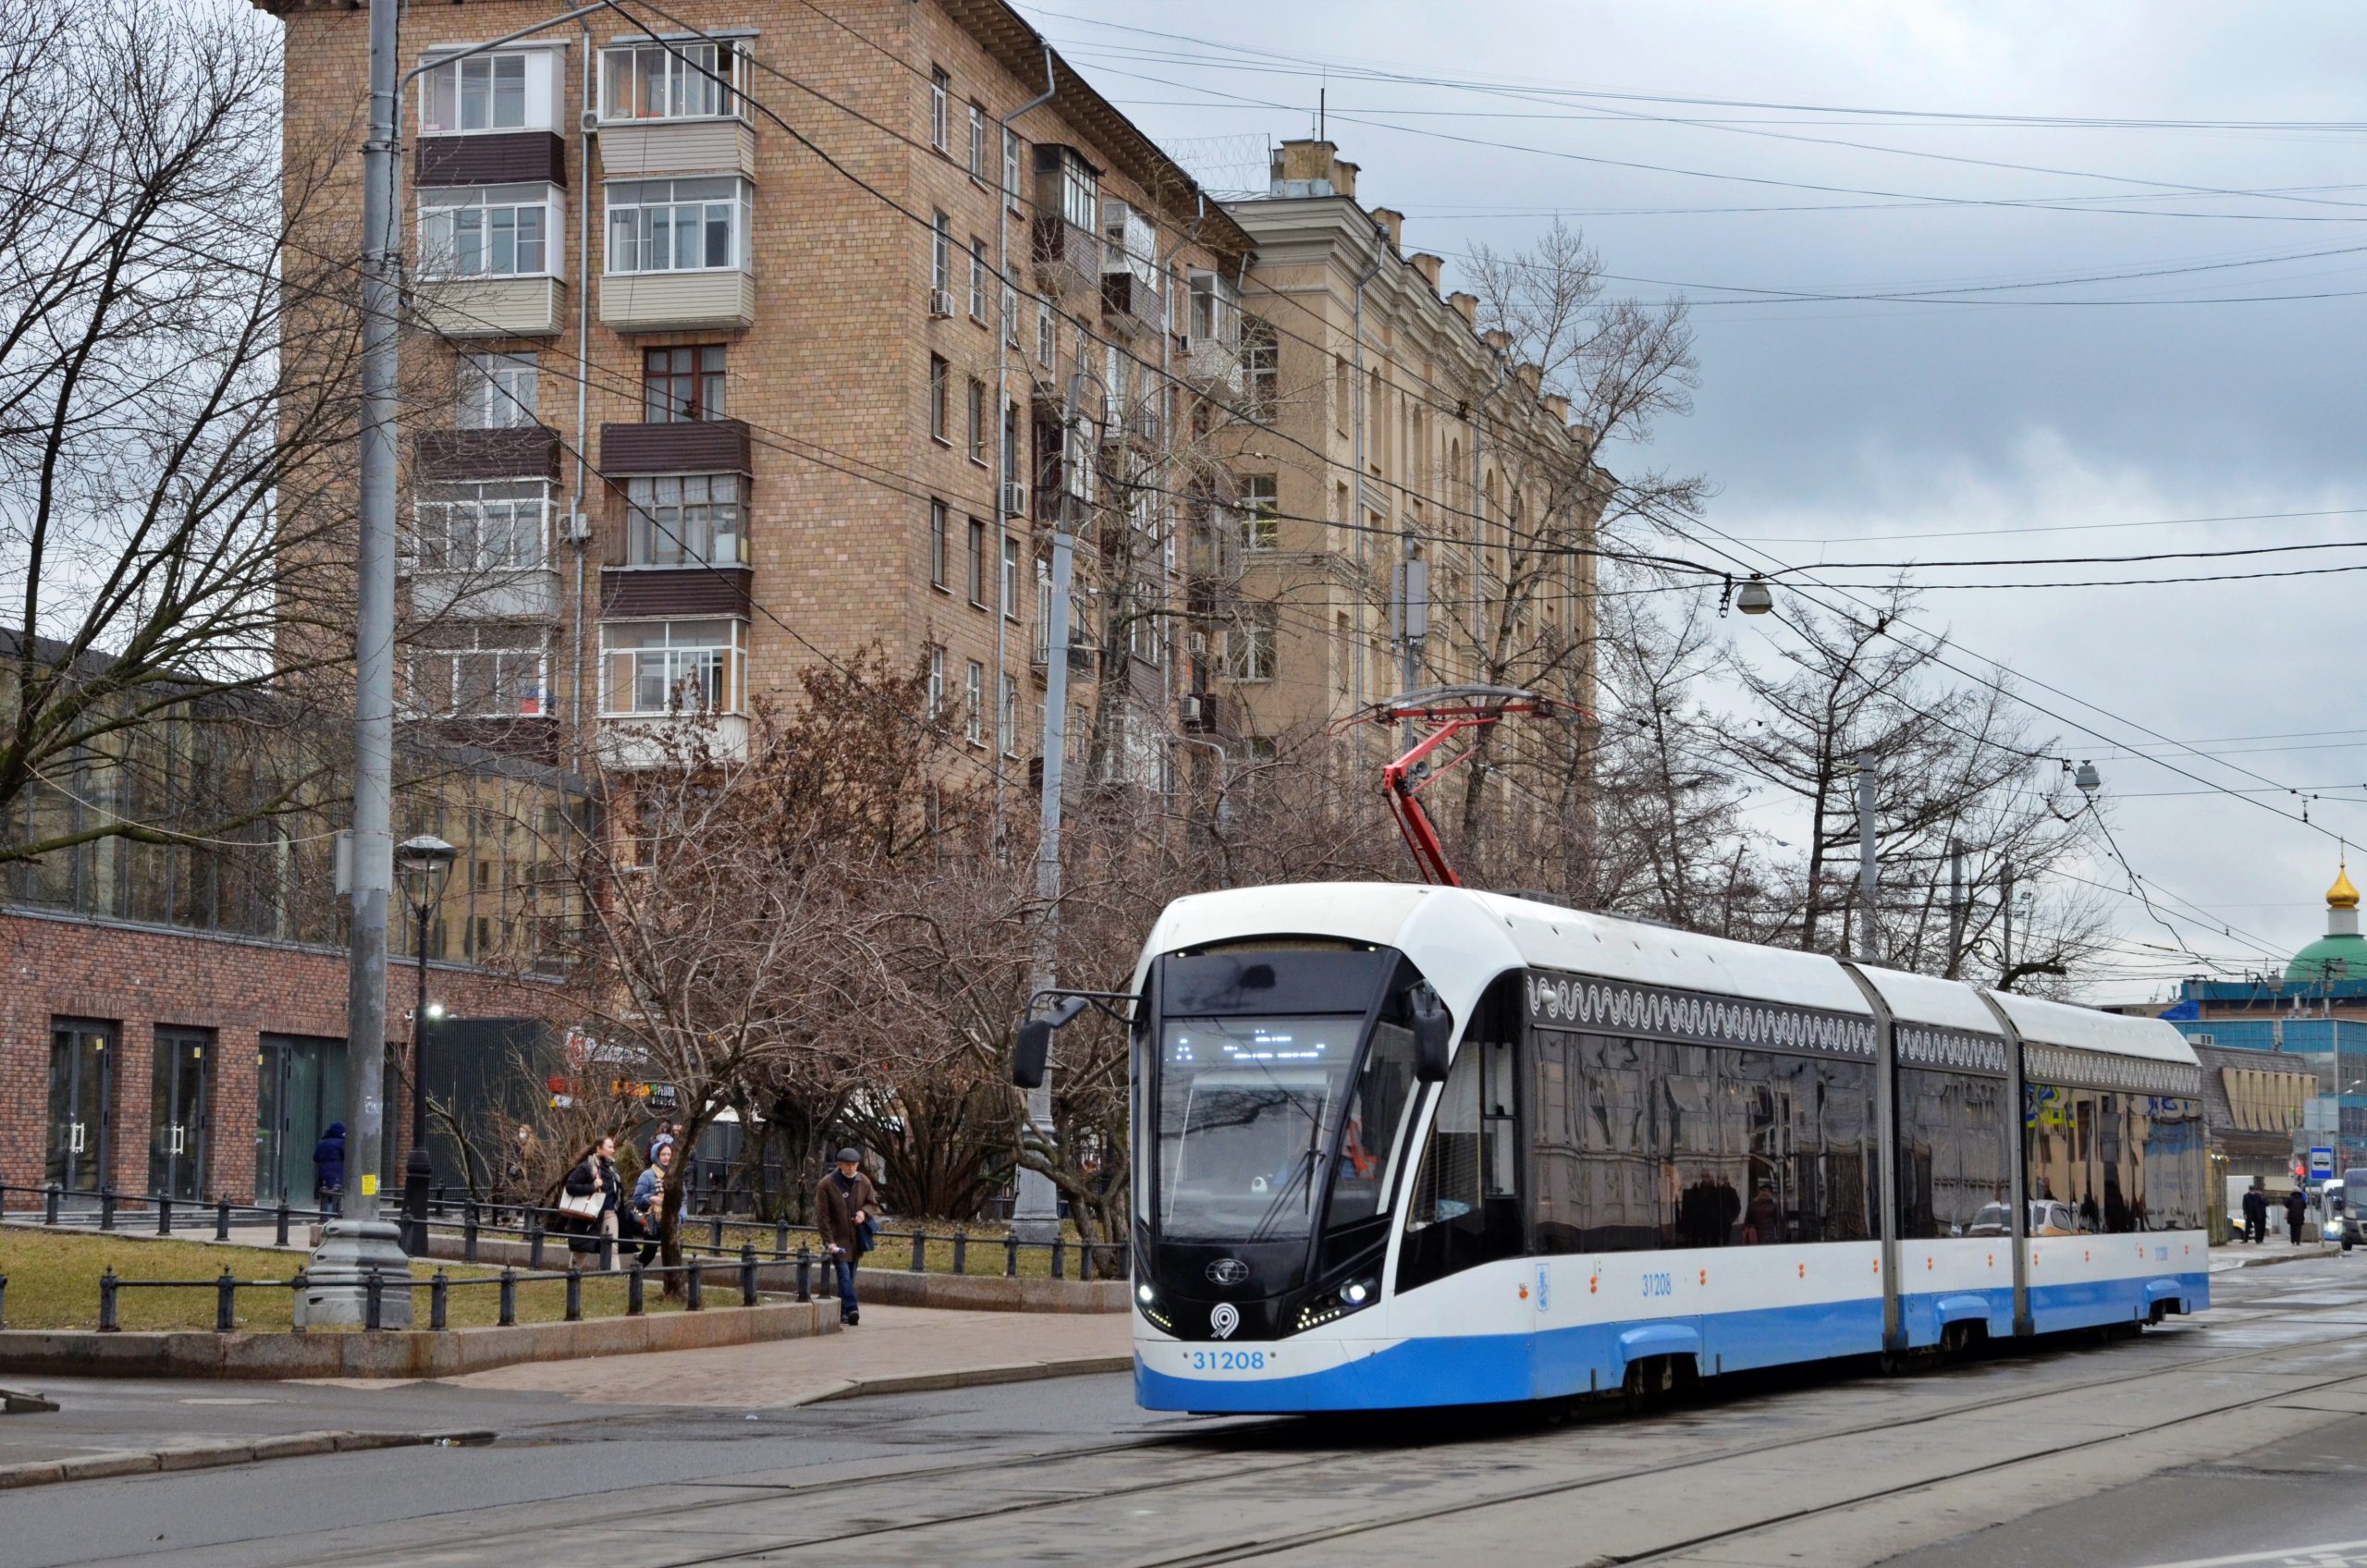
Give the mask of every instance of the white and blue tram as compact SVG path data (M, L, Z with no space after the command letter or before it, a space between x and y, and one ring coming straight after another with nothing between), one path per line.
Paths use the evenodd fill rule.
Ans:
M1200 1412L1313 1412L1545 1400L1825 1357L1919 1350L2196 1312L2208 1305L2204 1143L2196 1059L2169 1025L1455 888L1341 884L1273 887L1185 897L1164 911L1134 979L1135 1380L1143 1406Z

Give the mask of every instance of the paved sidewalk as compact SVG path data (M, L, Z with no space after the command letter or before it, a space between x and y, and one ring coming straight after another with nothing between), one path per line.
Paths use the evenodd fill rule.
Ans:
M2210 1269L2214 1274L2243 1268L2341 1256L2339 1245L2312 1241L2295 1245L2289 1242L2280 1225L2259 1243L2238 1242L2214 1245L2210 1250Z
M955 1311L883 1306L865 1306L860 1327L805 1341L652 1354L597 1360L524 1364L445 1380L450 1385L473 1390L531 1391L605 1403L758 1409L803 1404L864 1393L905 1391L1128 1368L1132 1362L1131 1314L1049 1314Z

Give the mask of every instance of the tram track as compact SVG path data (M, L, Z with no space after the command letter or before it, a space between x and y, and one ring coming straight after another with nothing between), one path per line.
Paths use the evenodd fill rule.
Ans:
M1141 1560L1134 1568L1211 1568L1471 1511L1544 1499L1802 1447L1939 1422L2040 1399L2233 1366L2280 1354L2291 1347L2278 1346L2182 1359L2163 1366L2131 1369L1956 1402L1925 1411L1892 1414L1825 1430L1768 1438L1678 1458L1311 1530L1192 1550L1171 1557ZM661 1568L705 1568L841 1543L895 1537L912 1532L1010 1521L1015 1517L1186 1488L1202 1488L1253 1476L1262 1477L1337 1463L1342 1451L1330 1447L1318 1453L1280 1462L1269 1455L1260 1461L1076 1495L1014 1499L989 1506L840 1532L825 1541L794 1537L699 1555L665 1559ZM898 1483L923 1474L941 1476L1009 1468L1019 1461L999 1458L989 1464L969 1464L828 1483L840 1503L860 1506L851 1489ZM1129 1443L1045 1453L1043 1461L1080 1461L1114 1452L1200 1445L1209 1439L1197 1434L1166 1434ZM2201 1414L2211 1416L2367 1377L2366 1368L2229 1403ZM2158 1429L2149 1426L2063 1446L2064 1452ZM1956 1478L1952 1476L1921 1480L1894 1490L1909 1490ZM1650 1556L1663 1556L1701 1543L1685 1542L1656 1550ZM1821 1508L1847 1507L1883 1495L1880 1491ZM1998 1463L2007 1464L2054 1452L2051 1449ZM1753 1529L1783 1523L1788 1515L1759 1522ZM1282 1423L1262 1423L1248 1430L1269 1431ZM1701 1537L1707 1542L1747 1530ZM1970 1476L1993 1466L1975 1466L1962 1473Z

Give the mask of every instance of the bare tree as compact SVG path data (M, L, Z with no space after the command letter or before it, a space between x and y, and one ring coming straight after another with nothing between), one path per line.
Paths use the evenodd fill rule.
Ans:
M313 700L337 697L335 681L301 679L347 656L345 608L321 573L350 521L332 488L337 465L313 461L352 435L353 323L307 314L301 360L280 352L313 301L350 297L350 270L291 241L295 229L328 205L335 160L279 142L280 61L276 25L242 7L0 1L0 592L16 624L0 669L0 861L31 859L107 838L190 845L298 805L335 761ZM248 786L235 795L187 787L227 764ZM269 766L239 763L267 746Z

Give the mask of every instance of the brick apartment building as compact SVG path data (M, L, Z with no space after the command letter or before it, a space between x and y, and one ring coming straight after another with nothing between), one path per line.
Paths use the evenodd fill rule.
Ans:
M1179 168L995 0L877 0L817 8L795 0L703 1L677 11L705 35L634 36L611 15L440 67L437 55L530 26L551 9L532 0L474 0L406 14L405 64L425 67L404 99L405 192L416 301L450 400L406 410L414 540L406 582L409 697L421 715L603 738L615 757L690 697L742 732L753 701L793 693L798 671L875 643L928 670L935 702L975 756L1026 757L1040 723L1045 540L1063 508L1084 509L1101 434L1155 439L1190 392L1194 323L1229 334L1247 238ZM364 82L364 14L338 0L258 0L286 22L290 153L348 124ZM1085 629L1097 595L1127 604L1172 593L1166 557L1148 550L1137 582L1102 583L1092 551L1079 572ZM1170 707L1173 676L1164 643L1137 634L1123 684L1147 707ZM1080 648L1072 692L1089 712L1100 660Z

